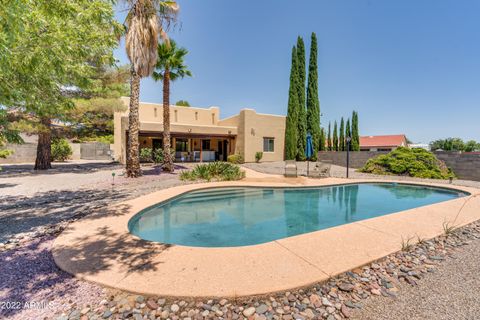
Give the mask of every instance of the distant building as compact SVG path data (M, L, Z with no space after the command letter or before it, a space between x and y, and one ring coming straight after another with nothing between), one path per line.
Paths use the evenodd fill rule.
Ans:
M360 151L391 151L399 147L404 147L408 146L407 139L403 133L399 135L392 135L370 136L364 136L360 137Z

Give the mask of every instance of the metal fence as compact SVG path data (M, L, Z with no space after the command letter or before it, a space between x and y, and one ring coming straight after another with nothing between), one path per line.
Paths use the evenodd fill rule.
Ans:
M80 158L86 160L110 160L112 157L109 144L94 142L90 143L82 143L80 147Z

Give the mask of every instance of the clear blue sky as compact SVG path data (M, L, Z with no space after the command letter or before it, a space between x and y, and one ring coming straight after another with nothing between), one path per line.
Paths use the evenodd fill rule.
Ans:
M298 35L304 37L308 53L311 31L317 32L319 47L319 92L322 127L342 116L349 116L354 108L359 112L361 135L372 135L405 133L414 142L428 142L434 139L452 136L480 140L480 1L415 0L393 1L378 0L306 1L267 0L255 1L199 0L195 1L178 0L181 7L178 26L170 32L170 37L189 50L186 60L195 77L177 81L173 84L171 102L186 98L193 106L205 107L215 105L221 107L221 118L236 114L242 108L254 108L261 113L286 114L291 51ZM141 100L147 102L161 102L162 91L161 84L145 78L141 88ZM123 44L114 53L121 63L128 63ZM117 16L122 21L123 12L117 7Z

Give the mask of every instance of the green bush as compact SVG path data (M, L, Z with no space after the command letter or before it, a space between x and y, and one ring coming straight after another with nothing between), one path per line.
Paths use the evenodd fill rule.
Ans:
M153 148L141 148L140 151L140 161L143 162L153 162L152 149Z
M71 147L66 139L62 138L55 138L57 139L53 139L51 146L51 157L53 161L64 161L68 159L72 156L73 152Z
M12 150L4 149L2 150L0 150L0 158L6 158L10 155L14 153L13 152Z
M239 166L231 163L225 162L218 162L213 162L204 164L200 164L196 166L191 170L181 172L180 177L181 180L188 181L204 180L209 181L213 180L222 181L228 181L239 180L245 177L245 172L241 170Z
M359 171L369 173L384 175L401 175L421 178L440 179L446 179L455 177L454 173L447 167L443 161L437 159L435 155L432 153L423 149L417 148L412 149L404 147L400 147L387 154L378 156L369 160Z
M244 162L243 158L240 154L236 154L234 155L230 155L227 157L227 161L234 164L240 164Z
M263 152L256 152L255 155L255 160L258 164L259 163L263 156Z

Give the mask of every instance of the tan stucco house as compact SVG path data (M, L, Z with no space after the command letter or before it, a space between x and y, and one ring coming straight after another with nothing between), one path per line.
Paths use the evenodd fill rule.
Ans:
M242 109L239 114L225 119L220 119L220 109L214 106L206 108L170 106L171 138L171 144L175 151L175 161L182 162L197 162L221 160L227 160L228 155L240 154L246 162L255 162L255 152L263 151L262 161L276 161L283 160L284 154L285 116L265 114L261 114L252 109ZM141 102L139 108L140 132L139 131L140 148L162 148L163 144L162 138L163 126L163 106L159 104ZM128 110L124 112L114 112L114 153L117 161L125 164L128 132ZM129 105L129 98L122 98L125 104Z

